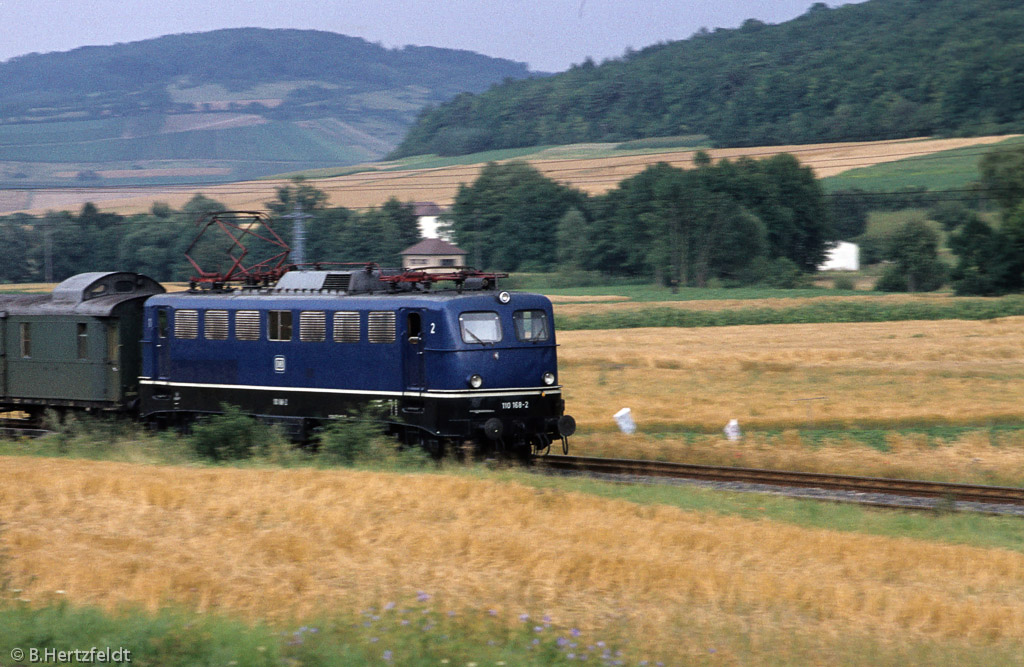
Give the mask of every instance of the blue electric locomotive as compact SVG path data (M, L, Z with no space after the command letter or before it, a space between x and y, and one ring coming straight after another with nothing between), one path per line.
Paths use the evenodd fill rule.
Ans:
M542 295L496 291L493 280L459 281L458 289L436 290L434 281L388 283L377 268L350 271L290 271L271 286L250 286L232 290L202 290L156 295L146 301L142 342L143 372L140 381L140 413L147 420L172 423L219 411L222 402L238 406L248 413L283 424L300 437L325 421L361 414L368 404L378 406L394 435L440 454L447 443L475 442L490 449L521 454L543 451L558 439L565 446L576 422L565 413L556 360L556 342L550 301Z

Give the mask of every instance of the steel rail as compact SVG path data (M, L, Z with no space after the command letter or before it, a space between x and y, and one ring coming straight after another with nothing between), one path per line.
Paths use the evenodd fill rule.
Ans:
M538 467L564 471L674 478L722 482L740 482L785 487L814 488L838 491L885 494L899 496L946 499L953 501L1016 505L1024 505L1024 488L978 485L929 481L855 476L821 473L649 461L552 455L537 459Z

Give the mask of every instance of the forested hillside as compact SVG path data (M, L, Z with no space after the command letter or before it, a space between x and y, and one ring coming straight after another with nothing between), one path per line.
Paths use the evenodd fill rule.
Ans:
M388 49L358 38L313 30L269 30L252 28L167 36L138 42L22 56L0 63L0 184L20 185L160 183L234 180L313 167L349 164L378 158L394 148L423 106L441 103L464 91L478 92L499 81L530 76L527 65L464 51L426 47Z
M1000 133L1024 130L1024 5L1014 0L871 0L833 9L818 2L805 15L777 26L749 20L736 30L703 31L686 40L654 46L599 65L589 62L545 79L511 81L478 95L466 94L423 114L393 155L400 156L425 153L454 154L532 145L619 141L647 137L702 134L721 147L897 138L922 135Z

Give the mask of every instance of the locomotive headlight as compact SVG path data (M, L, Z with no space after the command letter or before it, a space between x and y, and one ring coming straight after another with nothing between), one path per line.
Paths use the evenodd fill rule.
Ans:
M501 291L497 296L500 303L504 304L508 304L511 299L511 294L506 291Z
M478 389L482 387L483 383L483 378L478 374L474 374L470 376L468 382L470 387L474 389Z
M545 372L542 377L543 383L546 385L553 385L556 379L554 374L550 372Z

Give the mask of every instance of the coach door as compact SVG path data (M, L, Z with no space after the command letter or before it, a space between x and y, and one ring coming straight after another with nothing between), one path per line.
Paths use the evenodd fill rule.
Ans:
M425 390L424 365L424 356L425 338L423 328L423 309L402 309L402 315L405 326L402 337L403 357L403 370L406 390Z

